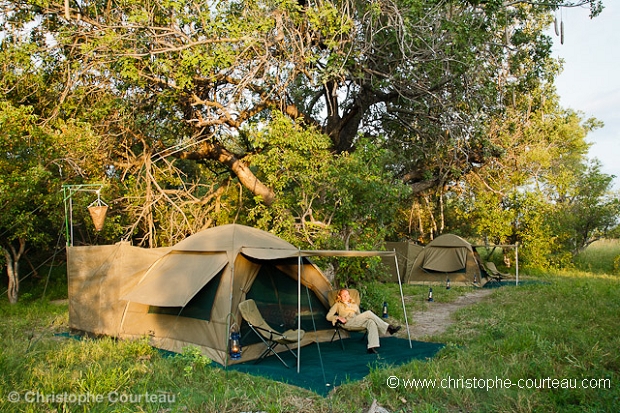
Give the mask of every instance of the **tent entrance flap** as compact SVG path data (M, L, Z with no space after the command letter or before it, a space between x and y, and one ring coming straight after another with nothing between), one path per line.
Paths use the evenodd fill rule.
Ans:
M159 307L183 307L212 279L225 267L228 261L226 253L174 252L164 256L149 269L137 286L121 299L129 301Z
M468 250L465 248L436 248L430 247L426 252L424 257L423 266L424 269L440 272L453 272L465 269L467 261L467 256Z

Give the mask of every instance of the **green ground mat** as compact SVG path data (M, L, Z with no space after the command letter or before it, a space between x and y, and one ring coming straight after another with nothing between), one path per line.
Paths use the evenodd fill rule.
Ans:
M387 368L404 364L412 360L423 360L432 358L445 344L413 341L410 349L408 339L392 337L381 338L381 345L378 355L366 354L366 341L361 335L355 334L350 338L344 340L345 350L343 350L339 341L307 345L301 349L300 373L297 373L297 361L288 351L279 353L291 368L286 368L276 357L270 356L255 365L253 361L229 366L228 370L234 370L286 383L310 390L320 395L326 396L332 389L344 383L357 381L362 379L369 374L371 368Z

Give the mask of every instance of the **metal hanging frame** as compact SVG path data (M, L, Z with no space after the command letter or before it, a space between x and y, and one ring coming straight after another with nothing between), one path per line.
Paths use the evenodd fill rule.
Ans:
M100 193L104 186L103 184L79 184L75 185L62 185L65 211L65 222L66 246L73 246L73 207L72 196L78 192L93 192L97 194L97 199L88 206L108 206L101 200Z

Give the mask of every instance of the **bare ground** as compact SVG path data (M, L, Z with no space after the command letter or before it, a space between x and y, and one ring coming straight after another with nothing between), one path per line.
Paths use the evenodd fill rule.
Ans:
M494 291L491 289L479 289L459 297L453 302L448 303L426 302L426 311L416 311L410 321L409 331L412 339L421 340L426 337L443 333L454 321L452 316L455 311L466 306L480 302Z

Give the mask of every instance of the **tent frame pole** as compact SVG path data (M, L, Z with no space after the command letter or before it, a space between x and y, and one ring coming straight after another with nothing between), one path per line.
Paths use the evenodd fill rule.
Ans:
M519 282L519 268L518 249L518 241L515 245L515 259L516 277L516 281L515 285L518 286Z
M411 335L409 327L408 320L404 298L403 290L398 262L398 259L395 248L394 253L395 264L397 275L400 293L402 306L408 337L409 345L411 349L412 347Z
M302 258L300 250L298 249L299 253L298 254L298 281L297 285L298 291L297 314L298 318L297 325L298 323L297 330L297 373L300 373L300 364L301 356L300 358L301 342L301 277L302 271L301 273Z

